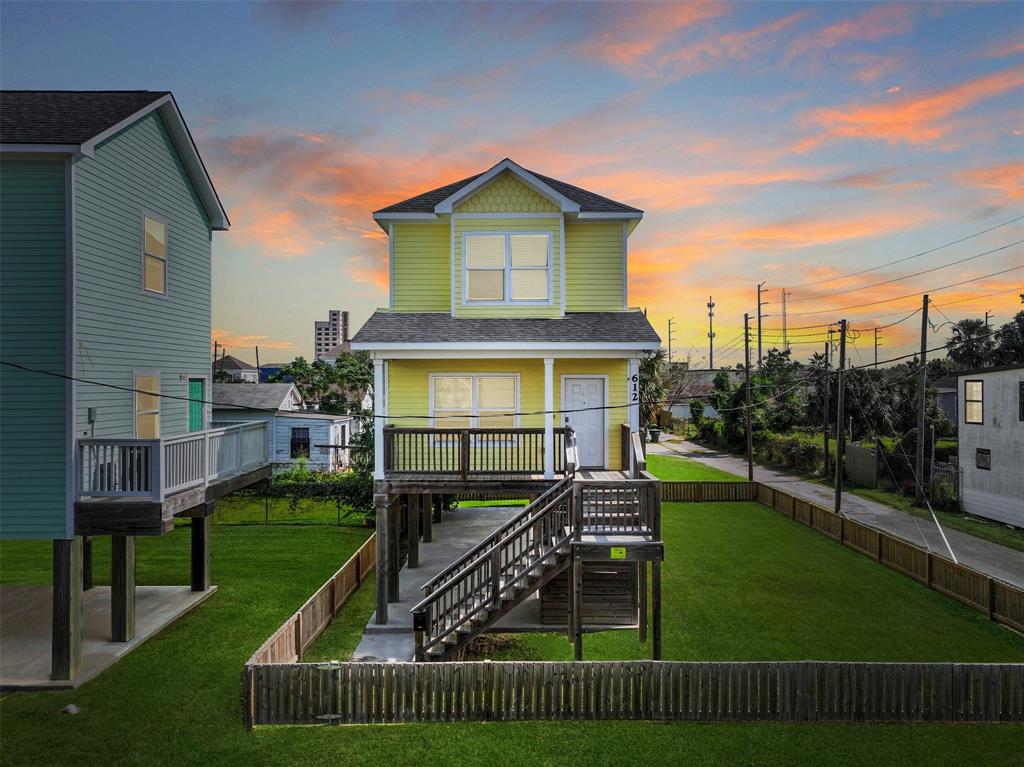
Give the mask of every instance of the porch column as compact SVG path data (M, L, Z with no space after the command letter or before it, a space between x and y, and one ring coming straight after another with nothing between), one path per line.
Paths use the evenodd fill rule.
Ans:
M375 358L373 362L374 370L373 407L375 416L373 425L374 431L374 480L384 480L384 418L387 414L384 389L385 385L384 359Z
M639 358L630 358L628 364L627 401L630 405L628 409L630 432L639 432L640 426L639 392L640 391L639 372Z
M51 678L57 680L71 680L78 673L81 661L82 645L82 537L76 537L71 539L53 541L52 637L51 656Z
M545 479L552 479L554 474L554 448L553 425L554 414L553 369L554 358L544 358L544 365L544 473Z
M129 642L135 635L136 624L135 615L136 593L136 549L134 536L112 536L111 610L111 633L113 642Z

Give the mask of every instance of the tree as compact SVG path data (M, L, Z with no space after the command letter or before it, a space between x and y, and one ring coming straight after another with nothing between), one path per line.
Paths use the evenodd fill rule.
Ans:
M995 348L992 354L992 365L1024 364L1024 310L1016 314L1014 318L999 328L994 335L995 341Z
M665 382L667 354L665 349L659 349L649 353L640 361L639 372L639 392L640 425L643 429L655 422L655 415L665 400Z
M367 352L345 353L339 356L335 364L317 360L310 364L301 356L281 368L271 381L282 382L290 378L306 402L315 405L321 412L339 414L363 412L361 402L373 378L372 364Z
M995 345L993 338L983 320L965 318L954 324L952 328L952 335L946 346L949 359L963 369L969 369L983 367L989 364Z

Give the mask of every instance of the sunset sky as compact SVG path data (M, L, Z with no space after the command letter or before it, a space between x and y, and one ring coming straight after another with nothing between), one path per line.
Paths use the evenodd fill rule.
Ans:
M1024 10L1020 4L711 3L707 4L461 4L3 3L0 78L4 88L172 90L233 220L232 232L214 235L214 329L230 353L252 360L256 343L265 362L311 355L313 324L332 308L350 309L356 328L387 299L387 243L370 214L379 207L488 168L503 157L645 210L645 218L630 240L630 304L644 307L664 339L668 317L675 317L675 357L706 365L707 297L716 299L717 363L737 363L743 311L752 310L756 282L766 281L767 327L780 327L780 289L790 288L790 325L802 328L846 317L866 334L855 344L854 363L871 357L870 327L898 320L921 304L918 296L858 307L1023 266L1024 232L1024 220L900 264L821 284L808 284L905 258L1024 215ZM992 311L1000 324L1019 310L1024 268L933 293L935 324ZM883 330L884 356L905 353L917 344L918 318ZM820 328L795 330L799 359L820 348ZM1004 249L898 282L875 284L998 249ZM936 346L947 338L948 325L934 333Z

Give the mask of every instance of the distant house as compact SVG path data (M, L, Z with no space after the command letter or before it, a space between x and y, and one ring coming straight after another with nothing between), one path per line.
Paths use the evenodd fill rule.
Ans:
M349 441L359 422L353 416L324 414L304 411L301 395L293 384L283 383L248 386L220 383L214 385L213 423L215 427L255 421L269 422L271 460L275 468L283 468L296 464L305 459L310 467L332 471L347 468L350 462Z
M959 418L958 461L961 471L961 506L966 512L1024 528L1024 365L1013 365L958 373Z
M937 403L939 407L951 422L955 424L958 422L957 401L957 375L951 375L938 379L935 383L935 387L937 394Z
M248 383L259 383L259 377L257 368L231 355L224 355L223 357L214 361L214 373L215 377L225 376L233 381Z

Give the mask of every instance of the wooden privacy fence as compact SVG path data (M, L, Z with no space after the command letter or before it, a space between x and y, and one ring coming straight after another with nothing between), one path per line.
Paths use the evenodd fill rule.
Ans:
M1024 722L1024 664L777 662L729 662L721 663L633 661L625 662L518 662L247 664L242 688L245 726L272 724L349 724L466 721L603 720L930 722Z
M701 502L706 501L756 501L757 489L759 483L742 481L701 481L697 482L683 481L660 481L661 501Z
M983 613L990 619L1024 632L1024 590L963 565L958 564L879 530L862 524L781 490L759 483L752 483L757 485L755 500L776 510L832 539Z
M376 534L370 536L339 570L333 575L291 616L261 646L249 660L247 664L284 664L299 662L305 652L327 627L341 608L375 566L376 560Z

